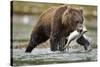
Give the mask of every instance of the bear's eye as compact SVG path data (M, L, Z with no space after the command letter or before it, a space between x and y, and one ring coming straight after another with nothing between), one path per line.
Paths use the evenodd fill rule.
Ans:
M76 23L79 23L79 21L76 21Z

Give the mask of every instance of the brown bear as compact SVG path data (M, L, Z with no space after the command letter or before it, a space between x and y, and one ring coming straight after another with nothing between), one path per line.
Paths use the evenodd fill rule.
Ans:
M71 34L70 33L79 28L82 26L83 26L83 13L82 9L78 9L70 7L66 5L59 5L61 6L53 7L52 7L47 10L40 15L37 25L35 27L32 32L30 40L28 47L27 47L25 52L31 52L33 48L34 48L41 43L42 43L48 40L49 38L50 40L50 47L51 51L58 51L56 50L61 51L65 51L61 49L65 46L65 45L67 41L66 38L67 37Z

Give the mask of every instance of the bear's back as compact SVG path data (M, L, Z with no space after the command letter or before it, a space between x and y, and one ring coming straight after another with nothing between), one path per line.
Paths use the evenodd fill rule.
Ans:
M50 23L50 21L51 21L54 14L54 9L55 11L57 7L52 7L50 8L45 11L40 15L39 20L38 22L41 23L46 23L44 24ZM49 21L48 21L48 20L49 20Z
M62 15L67 8L67 5L62 5L60 6L52 7L48 9L41 14L39 18L39 21L37 22L47 24L51 24L51 22L55 21L53 20L57 20L60 21L58 20L62 18Z

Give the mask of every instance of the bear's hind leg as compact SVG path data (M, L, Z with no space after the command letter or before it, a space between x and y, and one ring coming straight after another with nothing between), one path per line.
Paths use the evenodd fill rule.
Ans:
M38 32L33 32L31 36L31 38L25 52L26 52L30 53L35 47L41 43L46 41L47 39L48 41L48 37L42 32L36 33Z

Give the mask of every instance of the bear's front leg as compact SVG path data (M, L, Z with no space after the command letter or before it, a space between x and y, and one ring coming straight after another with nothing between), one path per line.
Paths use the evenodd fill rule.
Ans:
M59 48L58 41L59 43L59 38L58 33L51 32L50 41L50 47L51 51L57 51Z
M91 51L92 49L92 48L89 41L83 36L81 36L81 37L77 39L77 43L78 43L83 46L85 47L83 48L87 51Z
M65 44L65 38L63 37L61 32L51 32L50 41L50 45L51 51L58 51L56 50L60 51L64 51L66 49L63 49L63 48Z

